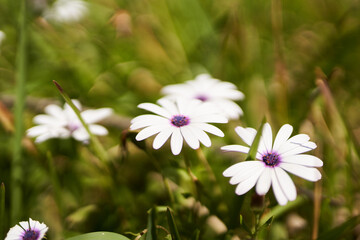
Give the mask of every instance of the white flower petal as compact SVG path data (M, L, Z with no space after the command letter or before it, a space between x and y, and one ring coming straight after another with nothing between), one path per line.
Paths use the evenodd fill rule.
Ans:
M279 167L275 167L274 169L278 180L281 188L283 191L288 200L292 201L296 199L297 194L296 192L296 188L292 180L289 176L284 170Z
M245 180L240 183L236 188L235 193L238 195L242 195L249 191L252 187L254 187L259 177L262 173L264 169L263 167L262 169L256 172L249 177Z
M51 105L47 105L44 109L44 112L56 118L64 118L64 116L63 109L57 105L53 104L49 104Z
M231 177L236 175L237 174L241 172L246 172L247 170L247 169L251 168L255 165L257 165L258 164L254 161L244 161L235 164L229 167L223 172L223 176L227 177Z
M141 115L131 120L131 123L130 130L134 130L152 125L162 124L166 124L169 123L169 119L156 115L146 114L148 115Z
M257 131L255 129L251 128L244 128L239 126L235 128L235 131L240 137L244 142L250 146L251 146L252 143L256 135Z
M33 118L33 122L36 124L42 125L43 124L55 126L57 125L64 126L66 124L65 119L54 118L54 117L47 115L43 114L39 114L41 115L38 115Z
M323 161L318 158L314 156L305 154L301 154L297 155L293 155L286 157L284 157L280 160L283 162L301 165L311 167L322 167L323 165Z
M224 116L218 114L215 114L211 115L202 115L197 117L191 118L191 121L194 122L198 123L199 122L219 123L227 123L228 121L228 119Z
M246 180L248 178L259 172L263 172L262 171L265 167L263 163L259 161L248 161L252 163L251 165L243 169L239 169L239 170L236 175L235 175L230 179L229 183L234 185Z
M284 124L280 129L277 134L274 142L273 149L274 151L278 151L281 146L286 142L291 135L293 130L293 127L291 125L287 124Z
M171 114L168 111L161 107L155 104L149 103L141 103L143 104L139 104L138 107L139 108L152 112L161 116L165 117L169 119L171 118Z
M99 135L101 136L106 135L108 134L108 130L104 127L100 125L96 124L91 124L88 126L91 133L95 135Z
M37 125L39 126L35 126L27 130L26 133L28 137L35 137L45 133L49 132L49 126L47 125Z
M189 128L186 126L184 126L180 128L181 133L183 136L185 140L190 147L194 149L198 149L200 146L199 140L198 140L197 136L193 134Z
M166 98L162 98L160 99L156 102L168 112L171 114L169 115L175 115L179 114L179 111L177 106L174 101L170 100Z
M73 138L77 140L77 141L81 141L82 142L90 139L90 137L86 130L84 130L86 129L82 127L80 128L79 128L73 132L72 133Z
M287 205L285 204L289 201L288 200L281 187L277 177L275 173L275 171L271 171L271 176L272 186L275 197L280 205Z
M182 136L179 128L176 128L173 132L172 136L171 137L171 150L174 155L178 155L181 151L183 144L183 138Z
M321 179L321 173L315 168L307 167L296 164L284 163L285 162L281 163L278 166L291 173L307 180L315 182Z
M263 127L262 137L263 141L260 141L259 147L258 151L263 152L262 149L263 148L269 153L272 152L272 132L271 127L269 123L265 123ZM262 148L261 146L262 144L263 146Z
M288 150L281 153L279 154L283 157L292 156L290 155L295 155L310 151L316 148L317 147L315 143L309 141L309 142L304 143L300 145L295 144L291 144L291 146L289 146Z
M197 136L198 139L204 146L209 147L211 146L211 141L208 135L202 130L195 127L191 125L186 126L193 132L195 136Z
M158 133L167 128L171 128L171 126L161 125L152 125L154 126L150 126L143 129L136 135L136 140L139 141L143 140L153 135Z
M259 195L264 195L269 191L271 184L271 171L273 171L273 168L267 167L265 167L264 170L258 180L256 187L256 193Z
M98 109L92 109L86 110L80 113L82 117L86 123L95 123L104 119L110 116L113 112L114 111L110 108L102 108Z
M154 149L158 149L164 145L164 144L168 139L170 137L174 130L174 128L170 127L162 130L154 139L153 143L153 147Z
M247 147L240 145L229 145L221 147L221 150L226 151L233 151L237 152L246 153L246 154L248 153L250 148L248 147Z
M224 133L218 128L212 125L205 123L189 123L193 126L201 129L202 130L212 134L220 137L224 137Z

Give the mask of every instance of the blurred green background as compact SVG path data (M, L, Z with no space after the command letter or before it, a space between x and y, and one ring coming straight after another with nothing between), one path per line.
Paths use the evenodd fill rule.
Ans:
M285 122L293 125L296 133L307 133L318 146L314 153L324 161L323 180L315 185L293 177L298 187L298 194L305 199L293 207L285 208L274 221L271 230L264 230L260 236L265 239L310 239L326 232L360 214L359 148L360 134L360 8L360 0L283 1L279 0L257 1L229 0L223 1L197 0L88 0L88 14L78 22L68 23L51 22L43 18L43 3L50 5L55 1L27 0L27 45L26 100L23 123L25 129L33 127L32 119L48 103L65 103L51 80L56 80L71 98L79 99L84 106L92 108L111 107L116 113L103 123L111 133L100 140L113 158L111 174L106 174L97 166L98 160L86 146L72 139L64 140L53 139L35 146L33 140L24 138L22 148L23 178L21 184L23 194L21 220L31 217L43 221L50 227L48 239L59 239L79 233L105 230L124 234L128 232L139 233L147 226L147 210L155 206L170 205L159 169L169 178L177 200L171 206L183 239L195 239L196 232L200 231L200 239L236 239L247 235L239 223L239 213L243 215L246 222L251 226L253 221L250 208L242 207L234 189L222 175L224 169L246 156L220 153L219 146L241 142L233 130L237 125L257 128L265 115L276 132ZM199 153L185 149L185 155L190 159L193 171L201 183L203 191L198 198L199 204L209 209L206 215L198 214L194 206L193 190L181 156L172 157L168 145L153 153L153 159L131 141L134 136L124 134L130 123L130 119L145 112L135 107L141 102L154 102L161 97L160 90L165 85L184 82L206 71L216 78L234 83L246 96L245 100L238 103L246 113L238 120L219 127L225 132L225 139L212 137L213 147L202 150L215 174L217 185L213 183L198 157ZM17 88L16 79L16 59L19 37L19 1L0 0L0 28L6 35L0 46L0 182L4 182L6 189L6 214L5 231L16 223L10 222L11 184L10 176L13 146L14 125L12 112ZM343 239L360 239L359 218L343 235ZM209 216L216 216L226 227L226 231L217 233L209 222ZM298 229L293 226L293 215L305 223ZM159 225L167 226L165 215L158 213ZM321 205L317 207L314 195L322 198ZM251 194L246 194L244 205L249 205ZM271 192L271 208L276 204ZM151 151L151 140L146 140Z

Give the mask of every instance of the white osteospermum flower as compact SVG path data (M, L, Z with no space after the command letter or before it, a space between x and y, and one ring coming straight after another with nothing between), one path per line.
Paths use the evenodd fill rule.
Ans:
M212 78L209 74L200 74L193 80L188 81L182 84L177 84L165 86L162 90L162 94L169 95L166 97L172 98L183 97L193 99L198 99L202 101L211 103L224 113L228 119L236 119L243 114L242 109L233 101L244 99L244 95L241 91L237 90L235 85L229 82L220 81L220 80Z
M88 7L87 3L82 0L57 0L51 7L46 9L44 13L44 16L46 19L61 23L69 23L76 22L80 20L85 16L88 11Z
M72 137L79 141L87 141L90 137L75 113L66 102L63 109L53 104L47 106L44 110L46 114L42 114L35 116L33 122L39 126L35 126L27 130L27 136L32 137L36 137L35 142L38 143L42 142L51 138L67 138ZM82 111L81 115L91 132L96 135L107 135L108 133L107 129L102 126L95 123L111 115L113 110L110 108L102 108L94 110L91 109ZM81 111L81 106L80 102L76 100L72 100L76 107Z
M5 240L41 240L44 236L48 229L48 227L43 223L41 223L37 221L35 221L30 218L29 217L29 221L23 221L11 228L7 234Z
M153 142L153 148L158 149L170 138L171 150L174 155L178 155L181 151L184 139L191 148L196 149L200 148L200 142L207 147L211 146L211 141L206 132L222 137L224 136L223 132L218 128L207 123L227 123L227 119L223 115L219 114L211 105L195 99L179 99L174 102L168 99L161 99L156 102L160 105L149 103L143 103L137 106L158 115L151 114L141 115L133 119L132 118L130 129L133 130L144 128L137 135L135 140L139 141L143 140L153 135L157 134Z
M279 204L284 205L289 201L295 200L297 195L295 186L292 180L286 172L286 171L305 179L314 182L321 179L321 173L314 167L320 167L324 164L320 159L314 156L306 154L301 154L316 148L316 144L310 141L310 137L305 134L299 134L289 138L293 130L292 126L288 124L282 126L276 136L274 143L272 137L272 131L270 126L267 122L263 128L262 136L261 136L255 161L246 161L235 164L224 171L223 175L227 177L231 177L230 184L237 185L236 194L241 195L247 192L256 185L256 191L258 195L265 195L272 184L274 194ZM247 145L251 146L257 132L254 128L247 128L237 127L235 130L237 133ZM244 153L248 153L250 148L245 146L237 145L227 145L220 149L227 151L234 151Z

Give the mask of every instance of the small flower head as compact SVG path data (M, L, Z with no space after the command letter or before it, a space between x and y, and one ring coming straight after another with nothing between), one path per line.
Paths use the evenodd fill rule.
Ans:
M140 115L132 120L130 128L131 130L142 129L136 136L136 140L140 141L157 134L153 142L153 149L159 149L171 136L171 150L174 155L178 155L181 151L184 139L191 148L196 149L200 147L200 142L208 147L212 145L209 137L205 132L211 133L215 135L223 137L224 135L222 131L216 127L207 123L226 123L227 119L223 115L218 113L212 106L213 105L194 99L177 99L175 102L165 98L159 100L158 105L150 103L141 103L138 107L149 111L156 114L152 114Z
M5 41L6 36L4 32L0 30L0 47L3 41L4 39Z
M256 185L256 193L260 195L265 195L272 185L274 194L280 205L284 205L289 201L295 200L297 195L294 183L286 172L288 172L313 182L318 181L321 177L321 173L314 167L320 167L324 164L320 159L314 156L306 154L301 154L316 148L316 144L310 141L309 135L303 134L299 134L289 138L293 130L292 126L288 124L282 126L276 136L274 143L272 137L272 131L270 125L266 122L261 136L256 157L253 161L247 161L238 163L230 167L224 171L223 175L227 177L231 177L230 184L237 184L236 193L240 195L244 194ZM251 146L257 132L254 128L247 128L237 127L235 130L240 137L247 145ZM220 148L225 151L232 151L244 153L248 153L250 148L246 146L236 145L230 145Z
M48 229L48 227L43 223L33 220L30 217L28 221L23 221L11 228L7 234L5 240L41 240L44 236Z
M68 23L77 22L81 20L85 15L87 13L88 9L87 3L82 0L56 0L51 7L47 8L44 13L44 17L49 20L60 23Z
M45 109L45 114L41 114L34 117L33 122L38 125L27 130L27 136L32 137L36 137L35 142L39 143L51 138L68 138L72 137L79 141L86 141L89 139L89 135L78 118L75 113L68 104L65 104L63 109L56 105L50 104ZM102 108L95 110L85 110L80 113L82 117L87 124L91 132L96 135L105 135L109 133L104 127L95 123L111 115L113 110L109 108ZM81 104L76 100L72 100L76 107L81 111Z
M220 81L220 80L212 78L209 74L199 74L194 80L190 80L182 84L168 85L162 89L162 93L173 99L180 97L191 99L197 99L206 102L212 103L216 107L229 119L235 119L244 114L242 110L234 101L238 100L242 100L244 98L244 94L236 89L235 85L229 82Z

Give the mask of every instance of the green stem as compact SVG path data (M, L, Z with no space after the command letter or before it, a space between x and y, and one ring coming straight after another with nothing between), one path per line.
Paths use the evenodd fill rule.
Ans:
M94 150L99 159L103 161L103 162L107 162L109 159L108 155L106 151L98 139L90 130L88 126L82 117L80 112L79 110L74 104L71 100L69 96L65 93L61 86L54 80L53 81L54 85L55 84L59 91L61 95L69 106L72 108L78 118L89 135Z
M191 179L193 185L193 189L195 197L195 199L199 200L199 194L200 192L198 188L198 178L194 175L192 171L191 172L190 162L186 154L183 154L184 158L185 166L186 164L186 169Z
M4 233L5 227L5 221L6 223L5 216L5 187L4 183L1 183L0 190L0 237L1 239L5 238L5 231Z
M54 163L54 161L52 155L50 151L48 151L47 154L48 163L49 167L50 175L50 179L53 187L54 197L58 207L59 213L61 214L61 218L63 213L62 195L58 178L56 173L56 169Z
M22 181L23 177L22 158L22 146L21 142L23 137L24 128L23 123L23 112L25 100L25 89L26 75L27 47L26 12L26 0L22 0L20 4L19 23L20 27L19 32L19 38L16 63L16 100L14 108L15 124L15 129L13 147L13 158L11 170L11 223L14 224L20 220L22 211Z

